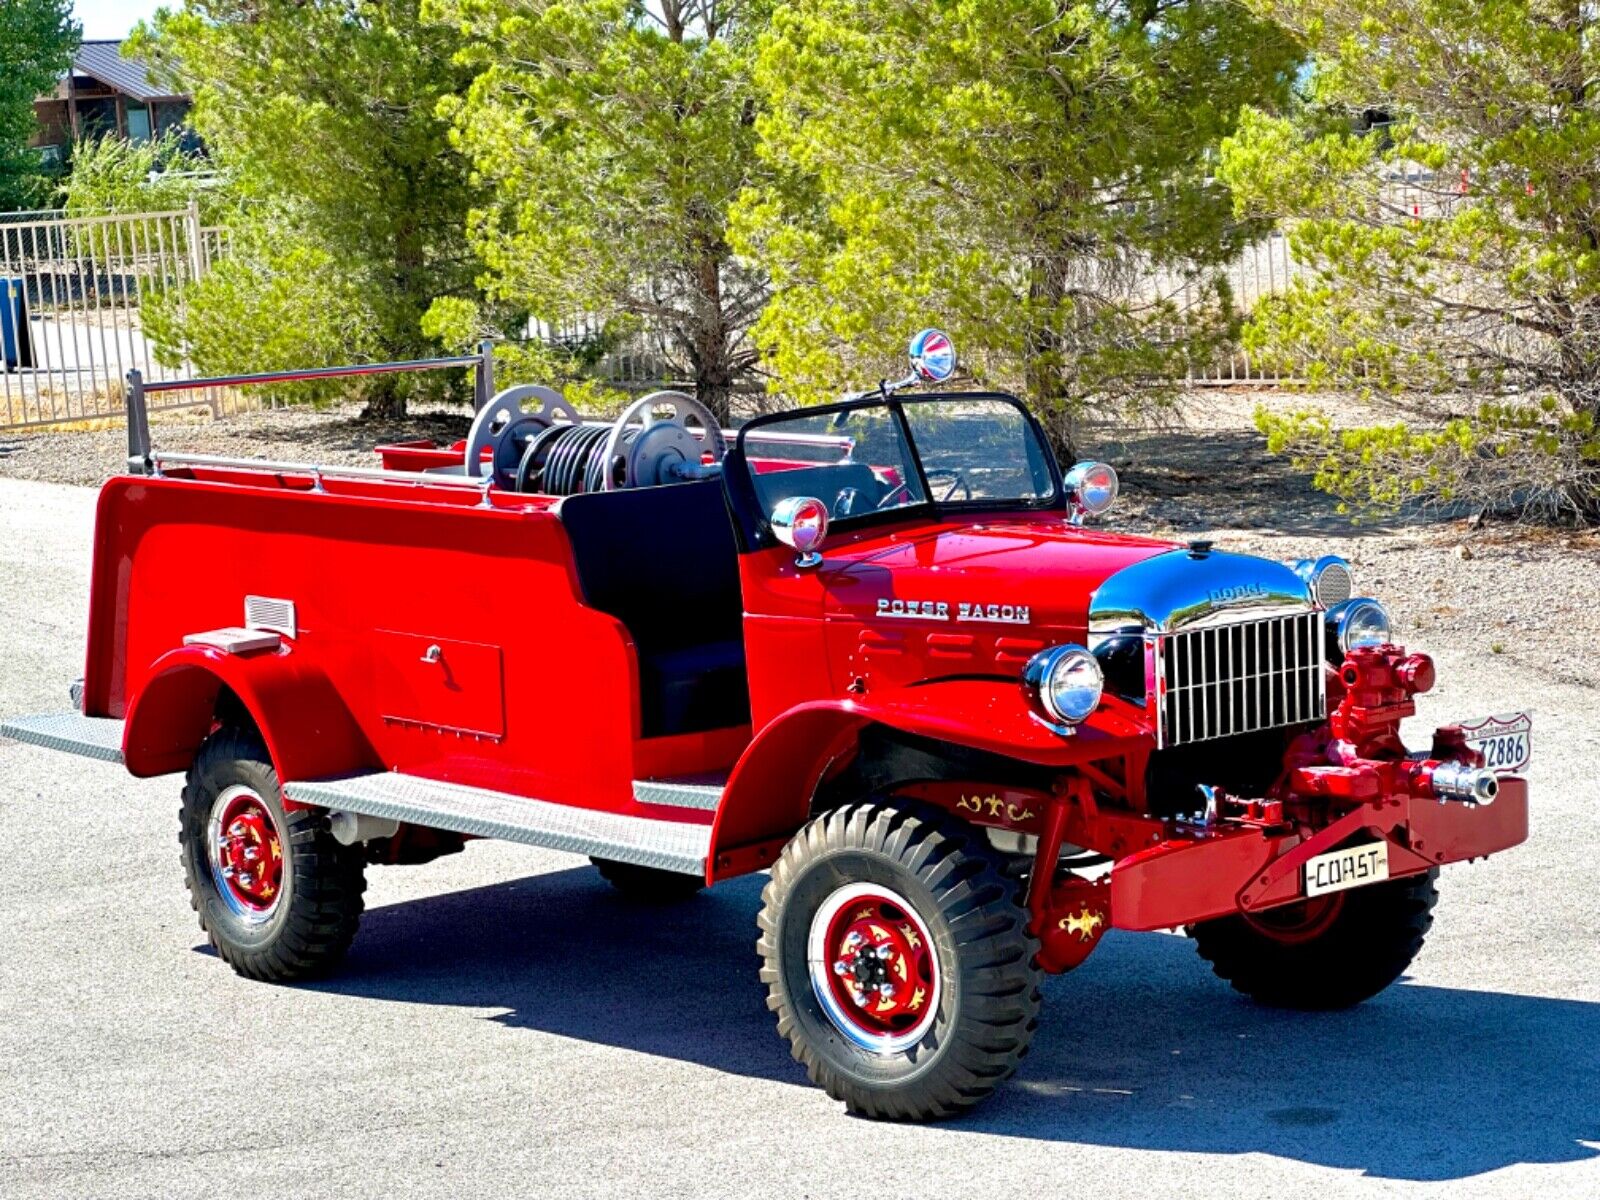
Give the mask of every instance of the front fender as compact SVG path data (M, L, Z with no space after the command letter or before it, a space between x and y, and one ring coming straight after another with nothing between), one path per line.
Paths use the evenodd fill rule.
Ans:
M207 646L186 646L160 656L131 704L125 726L123 752L128 771L139 778L186 770L214 723L218 696L223 687L232 690L260 730L280 780L307 780L378 766L377 756L325 674L287 643L276 651L235 655Z
M1059 735L1035 715L1017 683L1011 680L963 679L890 689L865 696L808 702L791 708L769 723L746 750L731 775L715 819L707 865L708 882L771 865L784 844L808 818L813 794L832 763L849 754L862 728L876 724L916 736L1065 771L1081 765L1146 751L1153 743L1142 711L1114 697L1105 697L1099 709L1070 736Z

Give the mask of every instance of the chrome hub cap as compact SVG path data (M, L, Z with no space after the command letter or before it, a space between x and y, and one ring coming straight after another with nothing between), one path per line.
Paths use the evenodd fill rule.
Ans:
M284 878L285 846L275 817L261 797L247 786L237 785L225 789L214 802L208 823L206 843L209 864L219 897L236 914L251 924L268 921L280 902Z
M812 921L808 941L808 962L814 993L831 1023L855 1045L877 1054L895 1054L917 1044L933 1024L940 999L941 983L937 955L928 929L907 900L890 889L874 884L852 884L835 891L822 903Z

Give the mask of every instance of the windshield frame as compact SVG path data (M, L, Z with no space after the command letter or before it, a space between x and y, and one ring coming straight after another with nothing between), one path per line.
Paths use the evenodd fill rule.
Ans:
M723 477L742 553L781 545L773 533L757 492L745 452L746 438L764 427L799 417L822 417L869 408L885 408L896 423L925 498L921 501L834 520L831 529L850 530L920 518L937 519L945 513L972 513L1006 511L1046 512L1067 510L1066 488L1060 465L1039 421L1015 395L993 391L962 391L958 392L911 392L902 396L878 394L822 405L793 408L756 417L742 425L723 462ZM924 404L938 401L961 403L996 400L1016 408L1036 440L1052 485L1052 495L1045 498L1004 498L935 500L911 423L904 410L905 403Z

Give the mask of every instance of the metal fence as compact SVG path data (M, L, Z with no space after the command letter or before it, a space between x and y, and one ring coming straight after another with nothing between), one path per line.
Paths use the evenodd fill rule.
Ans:
M174 356L159 357L146 332L146 308L152 303L183 304L184 290L231 250L228 230L203 226L197 204L178 211L71 217L61 212L0 213L0 432L121 416L127 373L136 369L147 383L193 378L192 364ZM558 324L530 321L525 337L594 353L590 374L604 383L627 390L647 390L673 378L675 357L665 331L639 328L613 340L602 318L580 316ZM1227 270L1238 311L1249 313L1262 297L1282 291L1303 269L1293 258L1287 234L1281 228L1245 250ZM1440 215L1468 194L1468 183L1418 170L1384 180L1384 201L1393 211L1417 218ZM1280 384L1301 378L1298 368L1259 362L1240 348L1212 362L1192 364L1187 381L1199 385ZM170 398L155 409L209 407L215 416L263 407L270 402L251 389L210 388L162 394ZM1192 301L1185 282L1152 271L1145 283L1184 311Z
M200 278L228 249L227 230L202 226L197 205L182 210L97 216L71 216L61 213L18 213L0 217L0 429L22 429L117 416L123 411L124 379L134 369L148 380L188 378L192 373L188 362L161 359L145 333L144 307L157 300L181 303L182 288ZM214 389L167 407L209 407L217 414L260 405L261 401Z

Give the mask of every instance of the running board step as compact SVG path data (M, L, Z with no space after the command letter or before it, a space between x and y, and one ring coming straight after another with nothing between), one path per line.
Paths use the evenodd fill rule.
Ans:
M291 800L332 810L389 819L454 832L521 843L693 875L704 875L712 830L706 825L644 818L561 805L500 792L425 779L397 772L375 772L336 779L288 783L283 790Z
M122 764L124 723L121 719L87 717L78 712L72 711L19 717L0 723L0 735L18 741L111 763Z
M635 780L633 786L634 798L639 803L711 811L718 809L724 791L725 775L704 775L650 780Z

